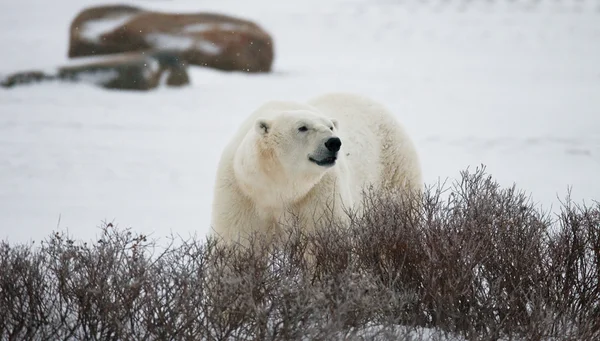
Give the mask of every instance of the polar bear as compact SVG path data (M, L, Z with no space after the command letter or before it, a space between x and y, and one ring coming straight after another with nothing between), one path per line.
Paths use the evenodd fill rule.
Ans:
M285 101L271 101L262 105L247 118L222 153L218 166L214 190L212 220L213 233L224 240L244 243L249 233L264 232L271 236L279 231L286 219L292 216L300 220L302 228L311 229L327 214L334 214L328 218L343 219L348 217L347 209L359 209L364 189L368 186L377 189L393 189L422 192L422 179L420 163L414 144L404 129L385 107L369 98L350 93L328 93L304 103Z

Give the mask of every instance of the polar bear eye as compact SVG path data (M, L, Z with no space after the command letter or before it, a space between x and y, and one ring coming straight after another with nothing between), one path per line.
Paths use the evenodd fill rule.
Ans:
M334 129L333 125L332 127L331 125L330 130L333 131Z
M298 131L303 132L305 132L309 129L305 126L302 126L298 128Z

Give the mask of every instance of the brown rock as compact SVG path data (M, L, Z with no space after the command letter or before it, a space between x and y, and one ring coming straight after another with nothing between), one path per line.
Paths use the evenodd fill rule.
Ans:
M53 79L91 83L110 89L145 90L153 89L160 85L166 71L166 85L173 86L182 86L190 83L185 64L177 52L166 51L141 52L132 52L94 58L71 65L60 67L55 74L49 74L39 71L20 72L6 77L0 84L5 87L12 87L16 85L43 81Z
M177 68L172 68L164 71L168 73L168 76L166 80L166 84L169 86L177 87L189 84L190 83L189 76L186 70L185 69Z
M147 11L131 6L102 6L88 8L80 13L71 23L70 34L69 57L75 57L154 49L167 49L181 52L181 56L190 64L204 66L224 70L236 70L250 72L270 72L274 56L273 40L270 35L254 22L220 14L202 13L176 14Z
M179 55L173 52L165 51L153 51L145 52L133 52L110 56L103 57L97 62L87 63L75 66L69 66L60 68L57 76L61 79L89 80L103 87L112 89L147 90L155 88L159 85L164 72L172 72L169 70L175 70L181 74L185 74L185 81L180 82L177 86L183 85L189 83L189 78L184 64L180 59Z
M13 87L19 85L32 83L39 82L46 80L53 79L53 76L48 75L41 71L25 71L9 75L0 79L0 86L8 88Z

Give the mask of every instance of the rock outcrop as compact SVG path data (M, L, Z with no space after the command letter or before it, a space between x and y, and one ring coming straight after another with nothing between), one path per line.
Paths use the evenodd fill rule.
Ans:
M164 13L144 10L137 7L123 5L91 7L80 12L71 24L70 30L69 57L90 56L146 50L167 50L178 51L183 59L190 64L231 71L262 72L269 72L273 63L274 53L273 39L263 28L250 21L226 15L209 13Z
M186 64L177 52L167 51L143 51L137 52L123 53L109 56L86 58L74 64L60 67L53 73L47 73L40 71L30 71L15 73L0 80L0 85L7 87L12 87L23 84L40 82L50 80L72 81L90 83L109 89L140 90L148 90L153 89L164 83L167 86L179 87L190 83Z

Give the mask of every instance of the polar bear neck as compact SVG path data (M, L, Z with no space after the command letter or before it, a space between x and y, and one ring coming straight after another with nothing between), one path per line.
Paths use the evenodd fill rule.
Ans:
M249 143L242 143L239 149L235 152L233 167L236 180L240 189L253 203L257 209L267 212L275 212L285 210L296 203L304 199L308 194L322 178L324 174L313 174L300 177L290 177L283 166L277 158L273 149L263 146L256 140Z

